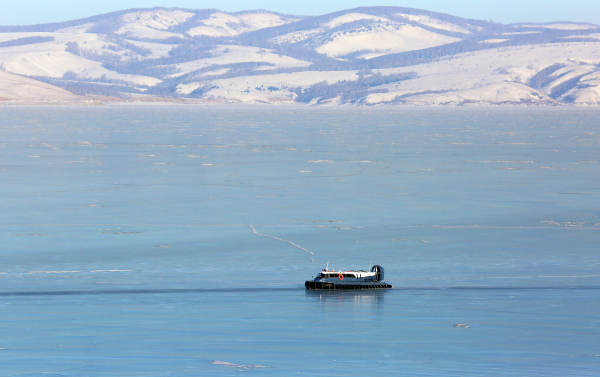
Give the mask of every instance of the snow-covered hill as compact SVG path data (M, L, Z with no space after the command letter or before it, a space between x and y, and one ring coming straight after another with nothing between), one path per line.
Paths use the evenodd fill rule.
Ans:
M378 23L373 25L366 26L350 30L338 31L321 39L320 44L315 50L320 53L334 57L343 56L357 52L368 52L357 56L367 59L378 56L401 52L419 50L451 43L461 40L432 32L413 25L397 23Z
M430 18L426 16L395 15L396 18L401 18L400 22L364 13L346 13L322 24L319 28L297 31L273 38L269 41L273 43L282 45L302 42L317 52L330 57L341 57L358 52L357 58L369 59L373 57L396 53L423 49L456 42L460 39L423 29L419 24L430 26L435 24L439 30L447 30L469 34L470 32L457 26ZM406 23L405 19L414 23L410 24Z
M263 10L229 13L213 9L198 10L174 8L133 9L56 24L0 27L0 72L0 91L20 85L28 90L13 90L3 96L12 100L26 99L71 101L84 95L129 98L191 98L199 101L280 103L293 101L325 105L355 104L360 105L428 105L505 104L600 105L600 27L588 23L558 22L544 24L526 23L503 25L410 8L392 7L362 7L314 17L285 15Z
M158 10L135 12L129 13L121 16L122 27L117 30L115 34L122 34L139 38L164 39L178 36L178 34L167 31L170 27L181 24L195 15L193 13L181 11L170 11L159 9Z
M11 104L18 101L46 103L44 104L60 102L71 104L76 103L94 102L85 97L75 95L63 89L25 77L4 72L0 72L0 104Z
M191 36L209 36L213 37L234 36L244 33L270 27L278 26L292 22L297 20L284 17L279 15L266 12L256 13L249 13L234 15L219 12L211 14L208 19L201 21L202 26L195 27L187 31L187 34Z

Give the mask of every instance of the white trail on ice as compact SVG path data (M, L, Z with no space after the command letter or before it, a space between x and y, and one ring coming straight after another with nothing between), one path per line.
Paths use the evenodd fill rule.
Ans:
M252 230L254 234L265 237L272 238L279 241L283 242L288 243L311 254L312 255L314 255L314 253L290 241L284 240L276 237L263 234L257 232L257 230L251 225L248 226L252 229ZM312 258L310 259L313 261L314 261Z

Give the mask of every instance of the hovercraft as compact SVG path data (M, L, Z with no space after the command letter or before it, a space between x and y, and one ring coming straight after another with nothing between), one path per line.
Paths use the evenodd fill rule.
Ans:
M328 266L320 272L314 280L305 282L306 289L313 290L345 290L368 289L389 289L394 287L384 282L384 268L378 265L374 265L369 271L362 270L342 271L329 270Z

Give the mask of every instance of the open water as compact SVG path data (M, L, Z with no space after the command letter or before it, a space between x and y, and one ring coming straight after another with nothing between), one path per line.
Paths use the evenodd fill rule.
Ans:
M494 375L529 376L599 376L600 367L600 111L592 109L395 109L143 106L112 106L95 108L5 107L0 109L0 376L213 376L246 374L261 376L471 376ZM307 292L303 284L328 263L331 270L367 269L371 263L383 265L392 290L363 292Z

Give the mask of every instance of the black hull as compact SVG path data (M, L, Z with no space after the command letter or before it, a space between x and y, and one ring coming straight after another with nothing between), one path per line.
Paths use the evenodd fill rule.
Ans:
M306 289L313 290L356 290L389 289L394 287L389 284L384 283L362 284L339 284L323 282L306 281L305 284Z

